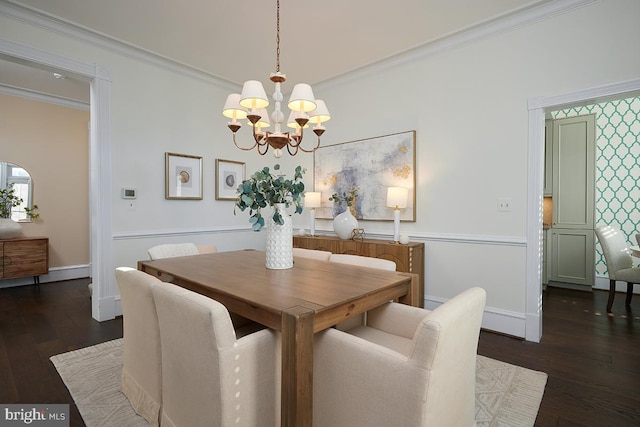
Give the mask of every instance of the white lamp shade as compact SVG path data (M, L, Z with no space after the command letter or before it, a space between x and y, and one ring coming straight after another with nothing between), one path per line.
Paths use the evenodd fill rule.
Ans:
M322 123L330 120L331 118L330 114L328 110L324 101L320 99L316 99L316 105L317 105L316 109L311 112L309 116L312 123Z
M388 187L387 194L387 206L392 207L396 209L403 209L407 207L408 199L408 188L398 187Z
M227 98L223 110L223 116L233 119L242 119L246 118L247 114L246 110L240 105L240 94L232 93Z
M261 116L261 117L258 122L255 123L256 127L263 128L269 127L271 125L268 112L265 108L261 108L256 111L257 114ZM251 125L250 121L248 125Z
M239 103L243 107L249 109L254 109L266 108L269 104L269 102L265 90L260 82L255 80L251 80L244 83Z
M310 112L316 108L316 103L311 86L307 84L301 83L295 85L291 94L290 99L288 105L289 109L298 112Z
M305 199L304 203L305 207L312 208L317 208L321 207L321 193L319 192L306 192L305 195Z
M297 119L295 118L304 116L305 113L301 113L293 111L291 111L288 118L287 122L287 126L290 128L298 130L300 128L299 124L294 120ZM304 129L308 128L310 126L307 124L305 124Z

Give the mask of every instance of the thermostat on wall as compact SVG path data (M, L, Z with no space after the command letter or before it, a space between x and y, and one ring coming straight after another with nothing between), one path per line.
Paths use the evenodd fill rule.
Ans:
M124 199L135 199L136 197L136 189L132 188L122 188L122 190L121 197Z

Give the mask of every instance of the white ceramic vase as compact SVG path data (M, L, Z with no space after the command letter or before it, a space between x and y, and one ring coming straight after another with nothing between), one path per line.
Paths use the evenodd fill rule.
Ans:
M292 220L286 211L286 205L283 203L274 205L274 209L279 211L284 221L283 225L275 223L270 215L266 222L267 223L266 232L267 230L266 243L266 268L271 269L288 269L293 267L293 233Z
M335 217L333 221L333 226L334 230L338 237L344 240L351 239L352 235L353 229L358 228L358 223L357 219L353 216L348 207L345 211Z
M9 239L18 236L22 234L22 228L21 224L12 220L8 218L0 218L0 239Z

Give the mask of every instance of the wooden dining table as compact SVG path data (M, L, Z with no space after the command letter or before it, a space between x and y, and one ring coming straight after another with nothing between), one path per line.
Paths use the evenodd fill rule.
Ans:
M249 319L281 332L282 342L282 397L281 402L282 426L297 427L311 427L313 418L313 338L314 334L391 300L419 307L419 279L416 274L387 271L312 259L295 257L293 269L272 270L265 268L265 252L251 250L244 250L156 260L138 261L138 269L166 281L210 297L224 304L230 312Z

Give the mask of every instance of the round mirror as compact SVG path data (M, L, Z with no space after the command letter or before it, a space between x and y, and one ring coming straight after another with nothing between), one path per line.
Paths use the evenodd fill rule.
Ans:
M14 195L22 200L21 205L11 208L11 219L20 222L32 222L27 213L24 207L33 208L33 195L32 180L30 175L27 170L16 164L5 162L0 162L0 189L4 189L13 184L14 191Z

